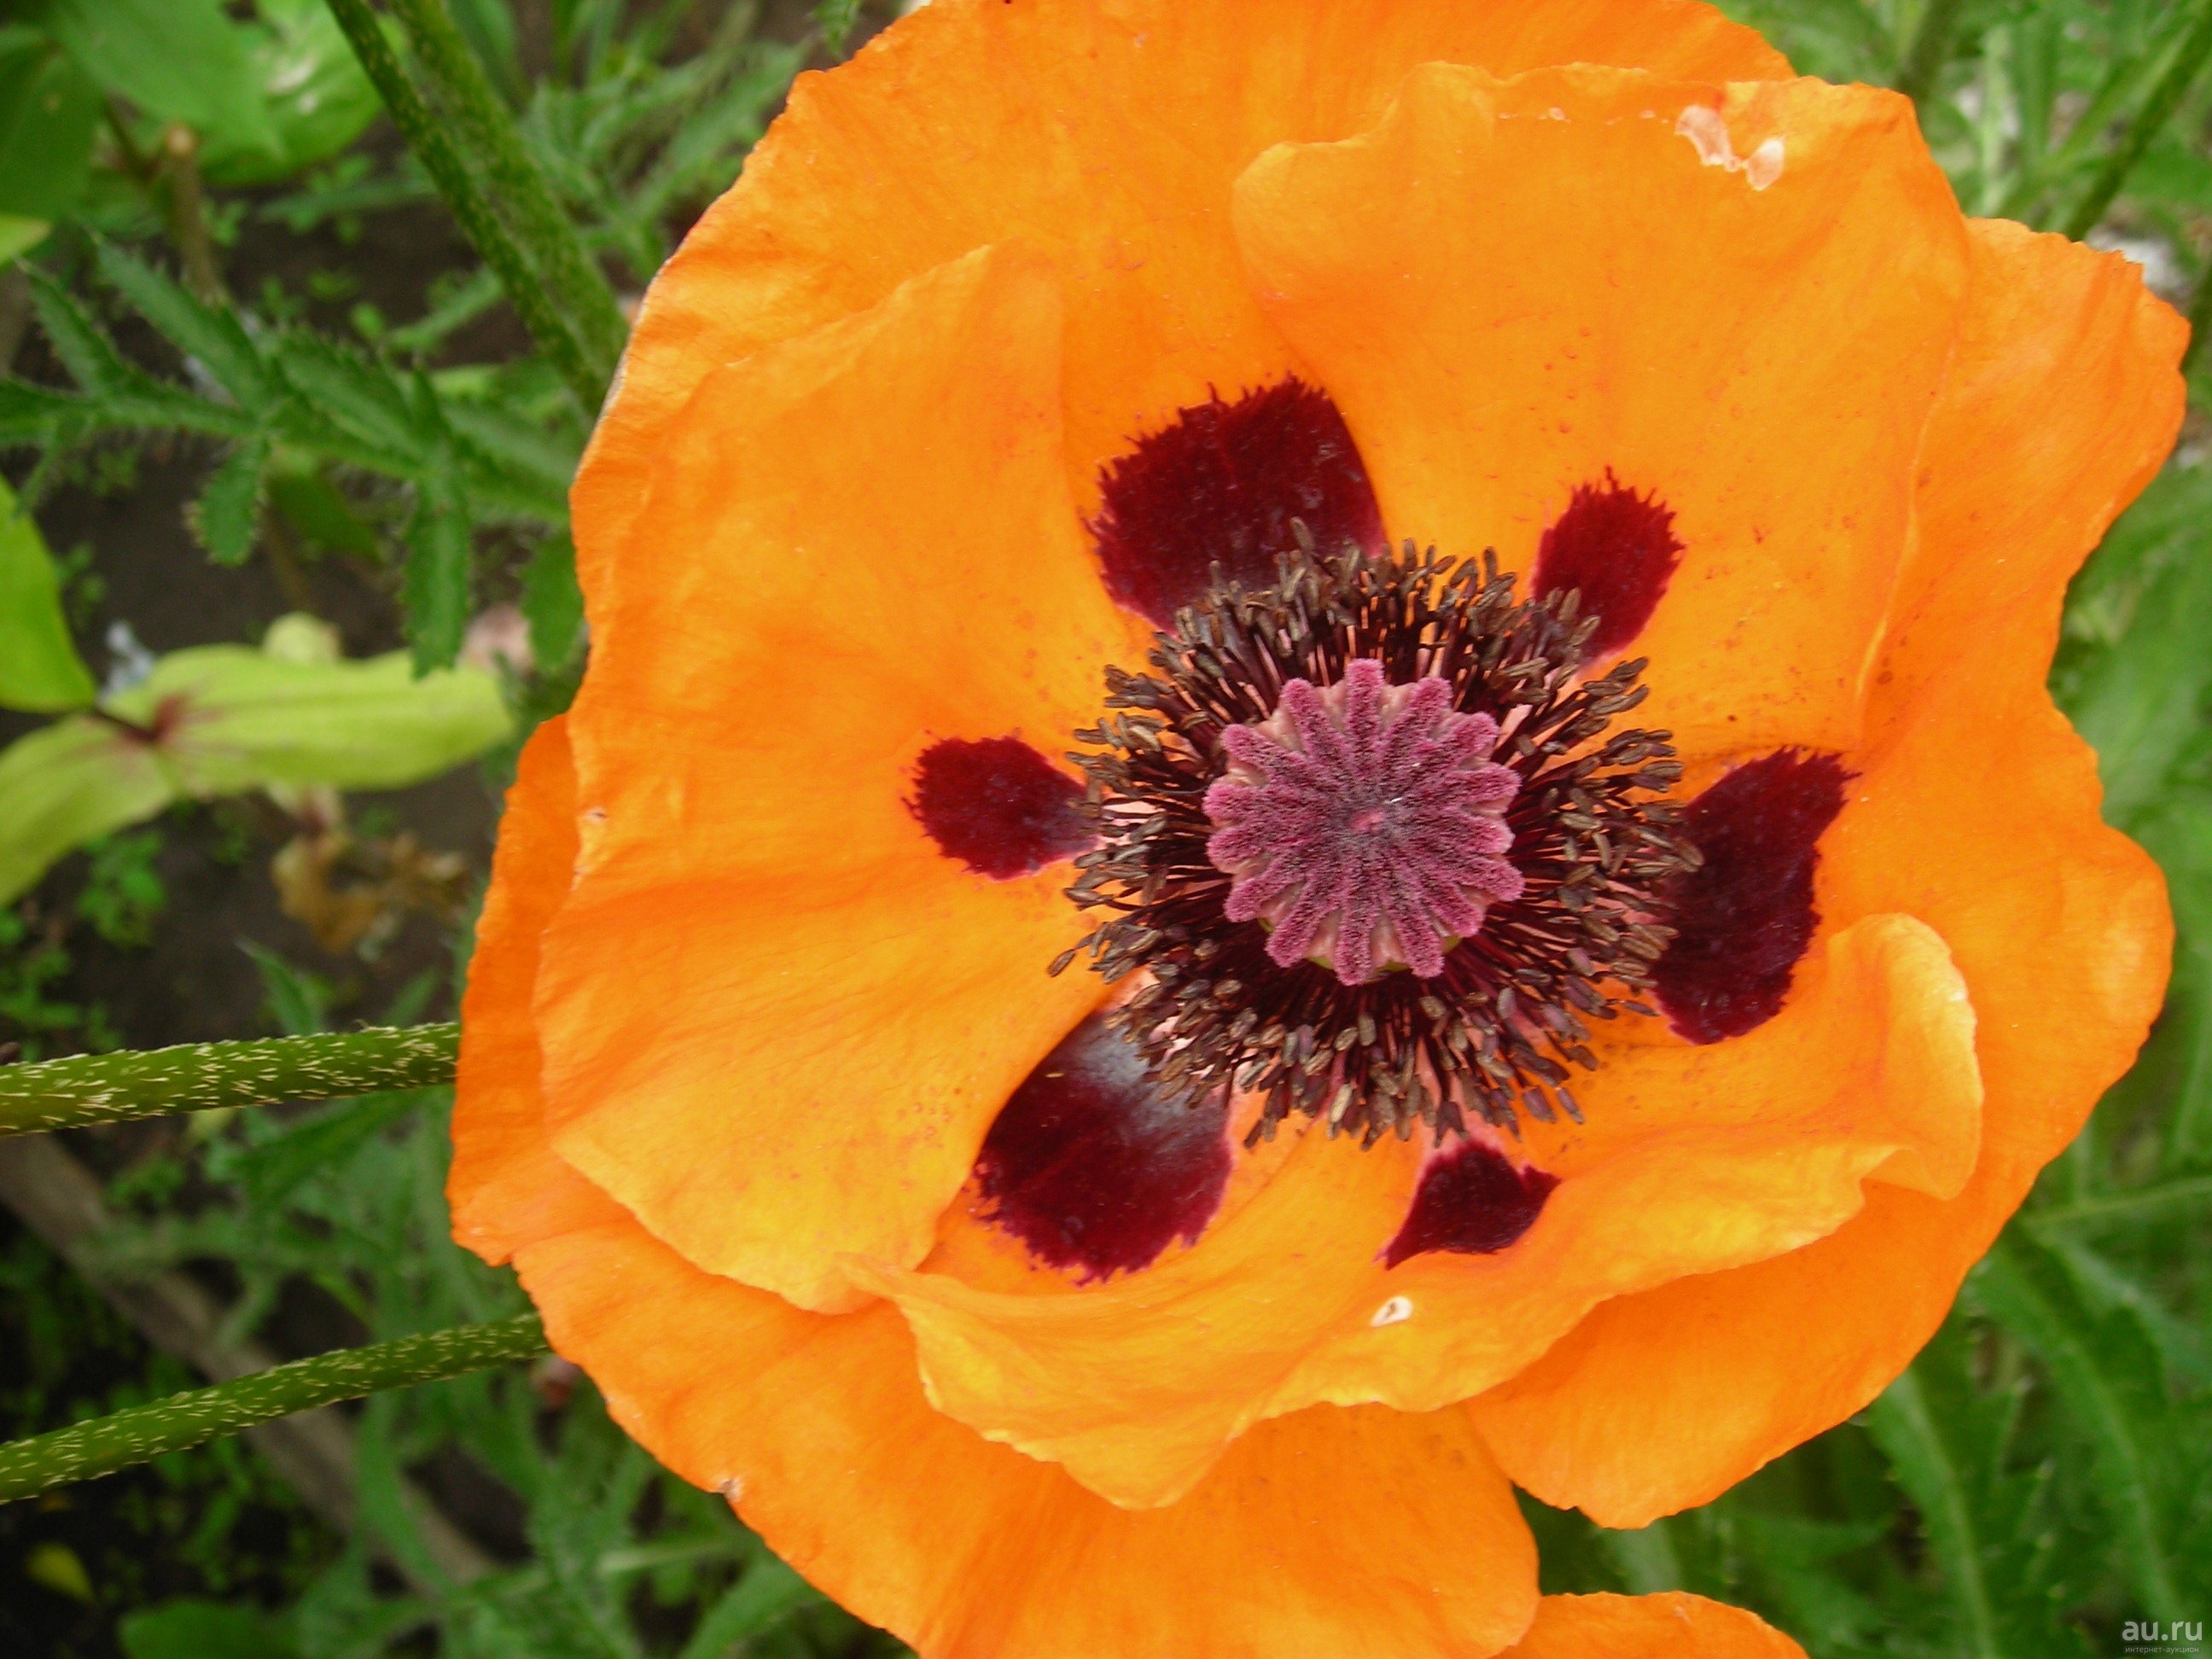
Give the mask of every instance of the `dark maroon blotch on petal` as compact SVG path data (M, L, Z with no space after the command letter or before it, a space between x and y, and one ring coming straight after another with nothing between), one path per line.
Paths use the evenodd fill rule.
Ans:
M980 874L1001 878L1026 874L1089 846L1092 836L1079 811L1083 787L1020 738L1012 736L985 740L945 739L936 743L920 757L909 808L944 854Z
M1062 1041L1015 1091L987 1135L975 1170L991 1220L1018 1237L1041 1261L1091 1280L1146 1267L1176 1238L1194 1242L1219 1206L1232 1163L1225 1104L1214 1097L1198 1103L1157 1089L1137 1048L1093 1014Z
M1425 1170L1406 1220L1383 1255L1387 1268L1422 1253L1491 1254L1504 1249L1522 1237L1535 1222L1559 1178L1538 1169L1519 1167L1486 1143L1468 1139L1441 1153Z
M1585 648L1587 661L1616 655L1644 630L1680 562L1685 546L1674 532L1674 514L1655 494L1643 495L1620 483L1609 467L1601 481L1577 487L1562 514L1541 537L1532 592L1539 598L1569 589L1580 590L1582 615L1596 615L1599 623Z
M1842 809L1850 774L1833 755L1783 750L1742 765L1706 789L1686 808L1685 832L1704 858L1702 866L1680 878L1673 890L1674 939L1654 966L1656 997L1675 1029L1695 1042L1708 1043L1747 1032L1778 1012L1818 920L1813 888L1819 840Z
M1291 521L1301 521L1325 556L1353 544L1373 555L1384 546L1380 512L1360 455L1339 410L1324 392L1293 377L1224 402L1218 396L1179 411L1174 423L1137 441L1134 449L1101 470L1102 507L1091 526L1098 544L1106 587L1117 601L1164 627L1177 609L1201 597L1217 561L1229 578L1255 586L1273 582L1277 556L1297 546Z

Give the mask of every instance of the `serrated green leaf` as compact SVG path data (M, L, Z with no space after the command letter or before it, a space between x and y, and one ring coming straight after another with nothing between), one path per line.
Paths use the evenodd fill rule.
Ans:
M472 548L468 523L457 507L437 500L426 491L409 524L406 538L407 558L403 590L409 634L417 669L426 672L452 663L458 654L468 623L471 605Z
M80 66L105 88L120 94L155 122L181 122L200 135L210 161L240 151L279 155L283 143L271 120L251 57L249 37L228 18L220 0L47 0L42 20Z
M2182 1608L2177 1565L2181 1518L2173 1498L2168 1399L2155 1348L2131 1311L2123 1308L2095 1318L2051 1254L2015 1229L2003 1237L1972 1279L1976 1300L2042 1361L2071 1420L2090 1448L2098 1476L2096 1489L2116 1535L2116 1565L2147 1608Z
M295 330L282 336L276 344L276 361L285 380L303 397L313 414L362 442L389 455L398 469L427 469L435 451L435 434L424 429L402 383L390 373L359 354L317 335Z
M0 906L32 886L55 861L88 840L150 817L177 798L176 782L149 744L94 714L71 715L31 733L0 752L0 800L7 803L0 817Z
M28 271L35 311L46 339L74 380L86 393L116 395L136 392L144 377L120 356L106 332L73 296L35 267Z
M389 789L418 782L474 757L507 736L512 724L495 680L482 671L463 667L416 678L404 653L332 664L286 661L248 647L217 645L180 651L161 659L147 679L106 705L120 716L162 731L161 753L184 793L204 798L280 785Z
M2081 1654L2081 1643L2061 1621L2063 1561L2051 1547L2041 1477L2009 1471L2008 1459L2023 1397L2020 1384L1984 1391L1971 1375L1969 1335L1965 1320L1955 1316L1920 1357L1868 1410L1867 1427L1889 1461L1893 1474L1916 1506L1949 1599L1954 1632L1949 1650L1972 1659L2037 1659Z
M215 563L229 566L241 564L251 554L257 537L269 448L264 441L240 445L213 473L188 514L193 532Z
M21 508L3 479L0 479L0 706L41 713L84 707L93 701L97 687L73 644L62 608L58 575L33 518Z
M313 457L279 450L267 475L270 501L293 529L314 547L370 559L380 550L376 532L356 514L345 496L331 483L320 464Z
M203 302L183 287L114 243L102 240L96 247L101 277L181 352L199 361L247 410L263 411L283 397L283 386L236 316L228 309Z
M58 433L88 418L91 410L83 400L49 388L19 380L0 379L0 445L46 444L52 441Z

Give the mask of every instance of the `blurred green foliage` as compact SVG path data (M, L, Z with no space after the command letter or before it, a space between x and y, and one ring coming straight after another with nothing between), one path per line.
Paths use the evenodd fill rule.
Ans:
M517 337L492 272L461 258L402 316L362 298L364 271L343 259L240 295L227 271L249 232L365 247L368 227L437 200L423 168L374 128L374 95L319 0L37 0L0 13L0 263L21 256L18 309L35 319L52 372L0 380L0 443L27 457L29 507L62 482L115 473L147 442L181 442L206 462L190 522L213 561L337 557L377 574L404 619L418 669L450 662L484 600L512 598L524 611L536 667L507 682L523 723L564 703L585 648L563 497L586 427L557 373ZM2111 535L2071 594L2053 690L2100 755L2109 815L2166 869L2179 929L2172 993L2142 1061L2043 1181L1930 1347L1870 1409L1698 1510L1626 1534L1530 1504L1547 1589L1692 1589L1757 1608L1823 1659L1880 1653L2020 1659L2117 1651L2124 1620L2204 1619L2212 1595L2212 479L2196 413L2178 458ZM895 1650L809 1591L716 1501L658 1471L610 1423L587 1383L556 1367L472 1376L373 1402L362 1416L359 1528L288 1606L192 1596L134 1611L118 1637L131 1659L222 1651L249 1656L809 1656ZM2178 306L2212 316L2212 0L1723 0L1813 74L1906 88L1966 210L2081 229L2136 255ZM232 1325L251 1334L308 1286L367 1340L514 1312L520 1293L447 1238L441 1091L272 1115L210 1115L116 1184L127 1219L101 1246L113 1270L218 1262L238 1287ZM854 0L822 0L815 41L765 39L754 5L550 0L533 36L507 0L453 0L452 15L553 193L618 286L647 282L695 211L729 182L799 64L882 16ZM126 944L148 938L164 897L146 830L97 842L68 917L0 908L0 1014L7 1035L99 1044L113 1037L59 993L74 926ZM28 520L0 505L0 702L54 713L92 702L57 574ZM408 1474L484 1489L514 1547L489 1573L453 1572L404 1494ZM333 1018L334 986L254 946L277 1029L316 1030ZM429 979L378 1017L408 1020L445 989Z

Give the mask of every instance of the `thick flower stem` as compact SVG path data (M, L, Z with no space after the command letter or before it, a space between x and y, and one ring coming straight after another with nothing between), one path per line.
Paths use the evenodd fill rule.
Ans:
M611 362L599 368L562 314L555 297L545 289L525 250L500 218L446 131L435 119L392 49L368 0L329 0L331 9L405 142L422 164L462 229L499 281L504 293L536 344L555 368L586 415L596 415L611 374Z
M299 1360L215 1387L194 1390L33 1437L0 1445L0 1502L27 1496L71 1481L88 1479L220 1437L271 1419L366 1395L436 1381L547 1352L542 1328L535 1315L466 1327Z
M252 1041L195 1044L0 1066L0 1134L40 1131L169 1113L353 1096L441 1084L453 1079L459 1027L447 1024Z
M2063 226L2064 235L2079 240L2100 222L2151 143L2157 137L2212 54L2212 0L2199 8L2197 21L2121 139Z
M602 386L611 378L626 339L627 327L612 290L526 146L512 113L452 15L446 0L391 0L392 9L404 27L436 103L460 122L493 190L493 205L511 219L560 313L572 325Z

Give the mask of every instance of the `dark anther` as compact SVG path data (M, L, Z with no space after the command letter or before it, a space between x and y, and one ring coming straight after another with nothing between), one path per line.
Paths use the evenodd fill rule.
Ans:
M1293 1111L1372 1141L1422 1121L1443 1134L1465 1131L1468 1114L1517 1130L1517 1115L1577 1116L1569 1068L1594 1066L1589 1022L1644 1010L1653 963L1671 938L1659 891L1698 860L1679 833L1680 808L1662 798L1680 775L1664 732L1607 730L1644 698L1638 660L1584 680L1577 673L1595 626L1572 591L1523 601L1489 555L1477 566L1415 550L1373 556L1354 546L1324 560L1299 526L1300 550L1279 561L1275 586L1254 591L1224 579L1156 638L1146 675L1109 669L1104 714L1078 735L1095 847L1079 856L1072 899L1111 914L1085 940L1096 970L1112 981L1144 969L1148 977L1114 1015L1166 1089L1220 1102L1243 1090L1266 1097L1253 1136L1267 1137ZM1357 661L1374 663L1389 688L1441 681L1437 712L1480 718L1497 736L1474 747L1514 775L1504 817L1518 892L1496 890L1468 931L1352 983L1321 959L1275 960L1265 915L1231 921L1232 875L1209 855L1208 791L1231 768L1225 733L1266 725L1292 681L1335 688Z

